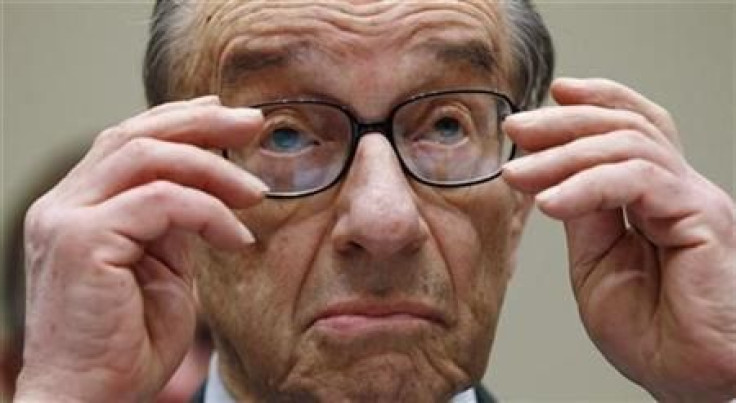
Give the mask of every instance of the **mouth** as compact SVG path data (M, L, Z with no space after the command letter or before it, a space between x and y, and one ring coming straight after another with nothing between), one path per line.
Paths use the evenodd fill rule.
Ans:
M431 326L447 327L447 321L440 310L421 303L409 302L373 303L361 301L347 301L330 305L324 310L320 312L312 322L310 327L320 332L343 338L357 337L378 334L396 334L416 332Z

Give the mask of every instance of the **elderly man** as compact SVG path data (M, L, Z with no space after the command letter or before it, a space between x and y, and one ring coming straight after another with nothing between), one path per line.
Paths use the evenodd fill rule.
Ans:
M547 92L552 72L552 50L547 32L528 2L263 1L158 1L146 63L146 90L153 108L103 132L78 167L32 207L27 216L28 319L24 367L17 384L19 401L140 401L152 398L172 374L192 340L196 304L200 304L214 331L217 359L204 393L204 401L432 401L484 397L475 387L483 374L523 225L533 201L547 214L565 223L568 241L571 276L582 319L593 341L617 369L661 400L723 401L736 396L736 251L734 206L729 196L693 171L679 152L676 129L666 111L630 89L609 81L560 79L550 89L559 106L535 110Z

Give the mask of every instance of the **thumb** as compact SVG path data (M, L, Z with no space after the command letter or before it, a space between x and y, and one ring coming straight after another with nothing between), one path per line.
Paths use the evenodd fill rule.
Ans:
M145 325L149 336L153 354L157 357L158 365L158 376L154 377L156 382L162 384L153 386L154 390L160 389L173 374L183 359L193 340L196 318L196 309L190 280L183 276L177 275L176 271L164 263L158 258L147 254L134 268L140 283L141 291L144 302L144 309Z
M595 211L579 217L569 219L564 222L568 252L571 279L575 293L578 294L593 270L614 245L626 232L626 226L622 209L612 209L614 210Z

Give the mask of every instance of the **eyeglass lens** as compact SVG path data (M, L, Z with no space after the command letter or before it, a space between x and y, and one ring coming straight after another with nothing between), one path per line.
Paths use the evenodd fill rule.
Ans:
M483 93L456 93L426 97L404 105L394 114L393 129L395 142L399 153L408 170L421 179L436 184L453 184L477 179L495 173L510 154L511 142L506 140L500 129L501 119L510 113L510 107L501 99L491 94Z
M466 93L456 92L421 97L404 104L394 111L392 122L393 141L402 163L411 174L419 179L432 184L445 185L461 184L494 174L511 154L512 145L500 129L500 121L511 112L510 106L504 99L489 93ZM265 182L270 188L270 194L292 194L310 192L330 185L340 175L352 152L353 124L351 117L343 110L333 105L316 102L283 102L260 107L265 119L264 129L242 148L227 150L228 158Z
M271 193L290 193L305 192L325 186L334 181L340 173L350 154L351 132L351 122L348 116L341 110L332 106L308 103L284 104L261 107L265 121L264 129L244 147L234 150L228 150L228 157L235 163L256 176L269 186Z

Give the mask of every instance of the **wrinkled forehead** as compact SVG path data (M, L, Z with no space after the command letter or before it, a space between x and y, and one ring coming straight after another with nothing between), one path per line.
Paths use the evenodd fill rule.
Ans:
M463 0L361 1L339 0L306 1L302 0L246 0L222 2L200 2L194 10L205 29L206 46L221 56L227 56L228 46L238 45L256 49L261 47L276 46L288 48L296 44L309 44L333 55L349 55L353 57L380 52L405 51L433 43L472 44L465 49L475 53L475 62L497 63L501 65L508 53L505 29L499 4L491 0Z
M385 1L311 0L255 0L205 1L183 0L181 11L170 30L177 39L170 48L171 64L175 71L169 84L174 98L183 99L217 92L228 75L239 79L246 76L263 87L274 81L266 75L289 77L284 83L311 83L314 88L349 84L353 88L342 88L345 98L366 91L365 86L375 85L371 94L385 94L387 89L402 83L408 88L396 88L396 92L412 93L412 88L474 85L489 86L502 91L513 90L514 65L511 55L509 30L502 0L399 0ZM474 84L457 79L454 84L426 85L417 82L431 83L450 73L458 77L474 77ZM492 78L486 84L478 84L477 78L481 76ZM319 71L319 66L328 66L332 71Z
M308 33L317 29L347 31L364 40L374 39L377 44L383 40L393 40L414 33L420 25L425 30L440 30L444 28L461 26L475 30L489 40L497 40L502 26L500 5L494 0L387 0L376 1L333 0L237 0L233 1L212 1L198 2L195 11L207 21L218 27L225 39L227 35L247 32L265 34L283 31Z

